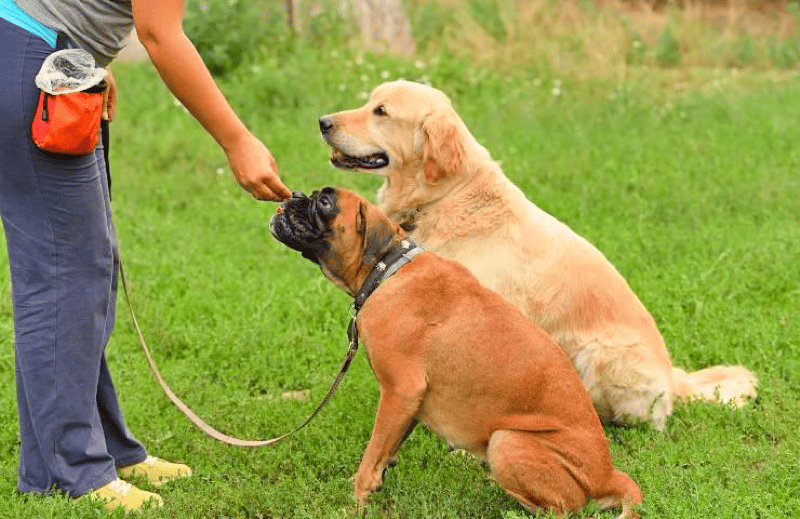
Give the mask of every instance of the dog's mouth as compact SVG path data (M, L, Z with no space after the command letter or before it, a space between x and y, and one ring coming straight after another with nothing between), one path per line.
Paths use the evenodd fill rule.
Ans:
M389 165L389 158L387 154L383 152L375 153L363 156L355 156L349 155L337 148L333 147L330 159L331 164L342 169L371 169L371 170L383 168Z
M295 192L292 197L281 204L270 221L270 231L277 240L292 249L301 252L302 256L318 264L314 245L325 235L325 230L313 213L313 200L301 193Z
M318 254L327 248L327 238L329 234L329 227L328 220L335 216L337 210L333 201L334 191L330 188L313 192L310 198L299 192L294 192L292 197L281 204L270 221L270 229L273 236L279 241L289 247L301 253L304 258L319 264Z

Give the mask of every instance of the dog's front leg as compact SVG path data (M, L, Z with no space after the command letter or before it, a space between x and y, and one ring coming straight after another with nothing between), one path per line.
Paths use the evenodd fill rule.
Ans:
M363 506L367 501L371 493L380 488L383 472L390 459L396 452L415 420L415 416L422 401L421 397L408 396L395 391L382 389L375 422L372 433L355 478L355 493L359 504Z
M398 461L397 457L397 453L402 445L411 434L414 430L418 424L418 420L414 418L406 429L400 441L396 446L394 450L390 455L388 463L389 466L394 467Z

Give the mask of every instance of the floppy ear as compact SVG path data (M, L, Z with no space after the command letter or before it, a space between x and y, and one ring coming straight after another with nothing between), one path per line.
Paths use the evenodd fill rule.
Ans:
M362 256L362 263L372 265L382 258L396 240L400 229L387 218L377 207L362 201L359 205L359 230L363 232L364 242L364 246Z
M462 133L457 126L457 122L451 114L435 114L425 120L422 127L426 140L423 156L423 166L426 179L429 183L433 183L442 178L455 173L462 167L465 159L465 151Z

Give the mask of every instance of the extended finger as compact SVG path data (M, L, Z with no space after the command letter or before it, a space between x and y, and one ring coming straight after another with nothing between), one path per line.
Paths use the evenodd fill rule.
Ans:
M277 202L283 200L280 196L279 196L268 186L264 184L252 186L252 189L248 189L252 196L256 199L260 201L273 201Z
M279 197L279 201L288 199L292 197L292 191L282 184L279 184L276 190L276 186L271 186L271 191Z

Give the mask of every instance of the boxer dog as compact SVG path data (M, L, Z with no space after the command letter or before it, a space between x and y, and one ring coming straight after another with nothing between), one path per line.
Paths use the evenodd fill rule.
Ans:
M462 265L423 250L410 259L412 245L380 209L351 191L326 187L307 197L298 194L282 204L269 224L275 238L317 264L332 282L356 298L356 324L381 391L372 434L355 477L355 495L361 507L380 486L385 468L418 421L454 446L472 453L488 465L492 478L528 510L550 509L560 514L580 509L592 498L603 508L623 506L622 517L637 517L631 506L643 501L638 483L614 467L602 426L585 389L567 357L555 341L504 298L486 288ZM393 260L404 257L399 269Z

